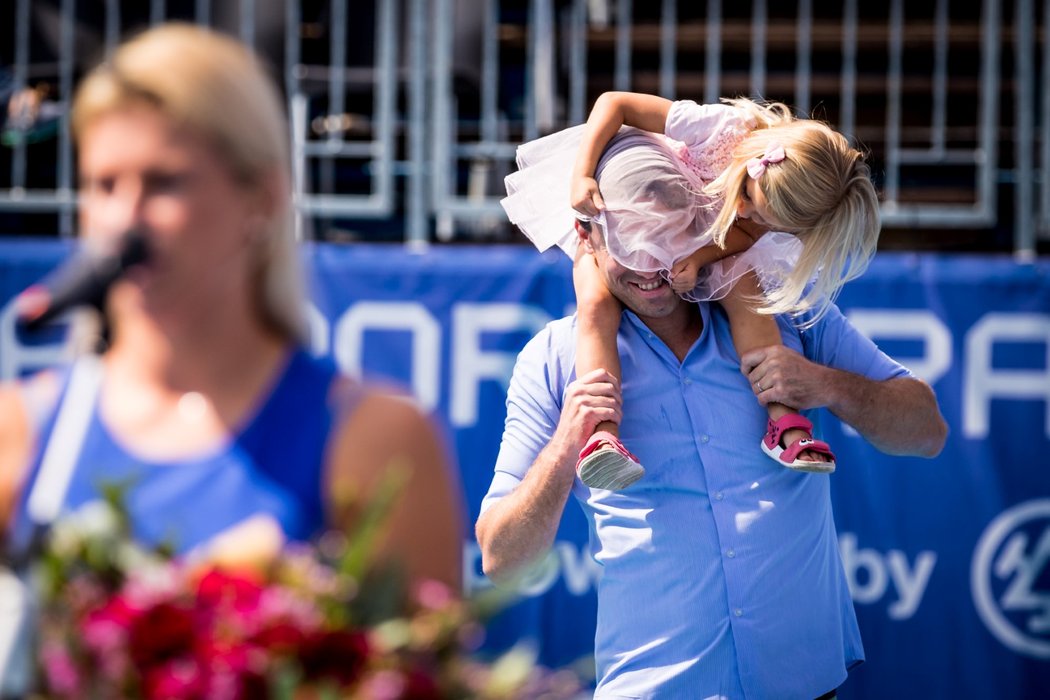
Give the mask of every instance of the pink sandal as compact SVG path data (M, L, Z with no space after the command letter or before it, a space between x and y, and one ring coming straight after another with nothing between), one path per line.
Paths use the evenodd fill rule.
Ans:
M619 440L611 433L600 431L593 434L581 451L576 467L577 474L583 483L589 487L616 491L627 487L643 476L645 471L635 456L629 452Z
M761 443L763 451L782 466L799 471L818 473L833 473L836 467L830 446L825 442L808 438L801 438L785 448L780 446L782 436L785 431L793 429L801 429L812 435L813 424L803 416L798 414L788 414L775 421L769 420L766 434ZM800 452L808 450L826 456L829 461L819 462L797 459Z

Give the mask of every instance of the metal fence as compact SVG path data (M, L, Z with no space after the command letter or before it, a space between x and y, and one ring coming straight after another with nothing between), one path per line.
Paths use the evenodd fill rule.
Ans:
M204 23L238 34L271 61L286 93L292 134L295 199L304 238L374 225L415 246L458 238L505 241L511 234L498 203L518 143L584 120L590 104L604 89L631 90L713 102L721 96L746 95L779 100L831 123L869 151L883 196L883 222L886 227L945 229L944 248L951 249L950 230L1011 228L1016 255L1029 258L1050 231L1050 62L1050 0L959 2L940 0L859 4L857 0L740 3L610 0L302 0L285 2L178 0L79 2L68 0L15 0L0 11L12 43L0 53L0 94L10 104L0 151L0 212L55 212L60 235L72 235L76 196L66 107L78 77L132 29L171 18ZM32 109L17 96L35 95Z

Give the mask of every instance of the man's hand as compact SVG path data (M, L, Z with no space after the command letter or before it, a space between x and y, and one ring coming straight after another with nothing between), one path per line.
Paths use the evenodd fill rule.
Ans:
M566 389L565 400L558 426L551 441L551 446L556 448L560 452L573 457L569 462L575 467L575 457L584 446L599 423L609 421L619 424L622 419L622 398L619 380L605 369L596 369L570 383Z
M947 425L940 413L934 393L925 381L912 377L899 377L878 381L847 371L826 367L809 361L791 349L779 345L761 348L745 353L741 359L741 366L761 404L780 403L797 410L824 407L841 420L854 428L877 449L888 454L935 457L943 448L947 435Z
M541 450L520 484L480 516L476 525L476 536L482 551L483 571L494 581L510 581L551 547L566 503L576 477L575 466L579 452L600 422L611 421L619 423L622 417L620 384L616 378L604 369L597 369L572 382L567 386L559 423L548 445Z
M570 202L573 209L579 213L591 217L596 217L605 207L604 202L599 190L597 182L594 177L584 176L574 176L571 186Z
M829 403L828 368L810 361L798 353L782 345L776 345L749 351L741 357L741 370L748 378L752 389L763 406L773 402L782 404L797 410L803 410L825 406Z

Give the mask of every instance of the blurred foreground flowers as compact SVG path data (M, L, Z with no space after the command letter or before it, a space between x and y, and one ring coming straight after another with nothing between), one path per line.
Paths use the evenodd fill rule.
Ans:
M131 539L118 492L57 522L35 575L39 591L38 698L253 699L257 698L394 700L570 698L580 689L575 673L538 669L533 653L517 648L488 663L473 655L483 636L482 622L500 603L486 599L464 600L442 583L427 580L408 585L390 571L381 571L368 563L368 527L359 539L331 530L314 545L291 545L263 567L231 569L176 559L162 549L146 549Z

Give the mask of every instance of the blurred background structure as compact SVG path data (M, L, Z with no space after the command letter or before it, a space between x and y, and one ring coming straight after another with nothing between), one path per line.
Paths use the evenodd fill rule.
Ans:
M604 90L631 90L712 103L722 96L747 95L788 102L801 112L827 120L868 151L883 199L883 249L1011 252L1024 259L1050 249L1050 108L1047 0L932 0L862 3L857 0L702 2L606 0L310 0L263 3L256 0L11 0L0 7L0 99L6 107L0 150L0 232L70 236L74 231L75 171L65 109L78 77L130 31L169 18L209 24L241 36L267 57L286 92L293 136L296 197L303 237L324 240L405 241L417 247L436 242L513 242L521 240L497 204L518 143L584 120L594 99Z

